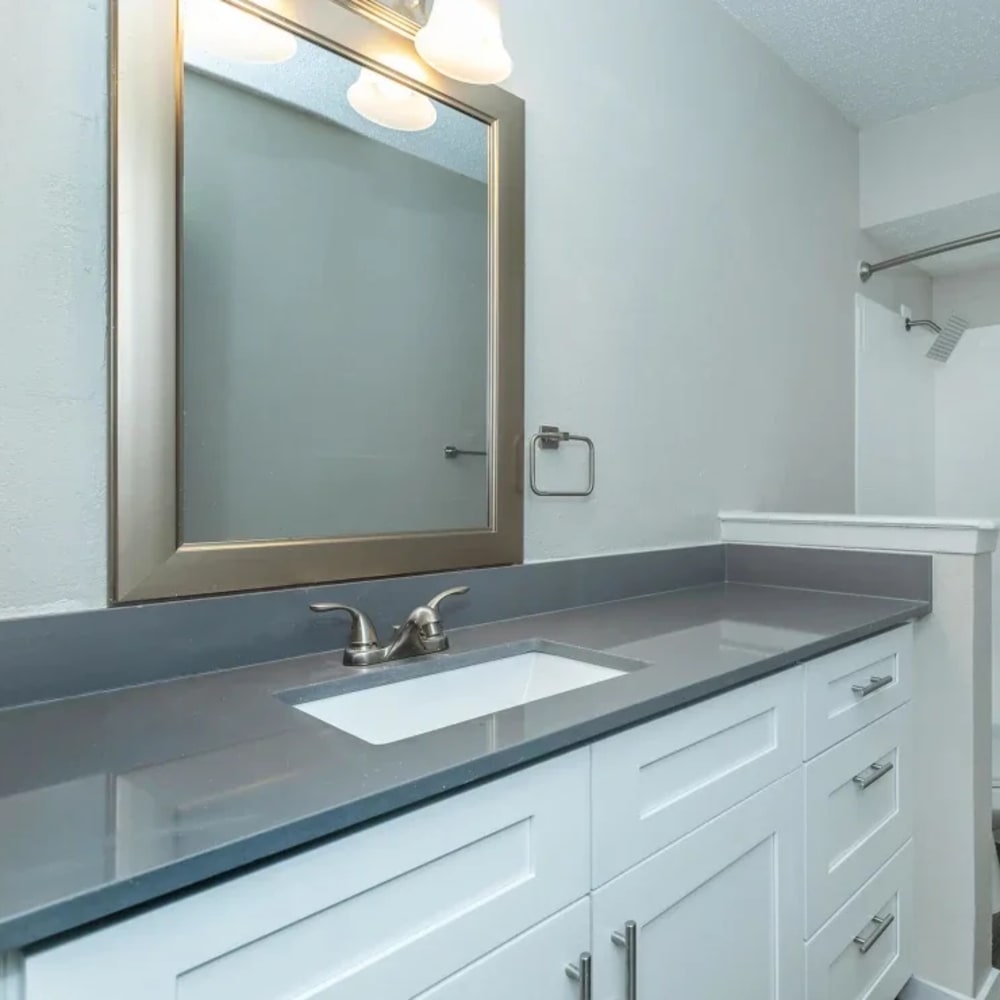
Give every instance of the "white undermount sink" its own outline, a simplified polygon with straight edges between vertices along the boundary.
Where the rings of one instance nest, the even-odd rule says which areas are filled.
[[[295,705],[299,710],[371,744],[385,745],[620,676],[624,671],[594,665],[543,652],[530,652]]]

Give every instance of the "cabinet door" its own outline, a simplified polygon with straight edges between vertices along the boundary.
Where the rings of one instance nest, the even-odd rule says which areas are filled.
[[[340,839],[29,955],[24,964],[25,1000],[364,1000],[410,1000],[587,894],[589,877],[588,799],[589,749],[583,749],[460,793]]]
[[[418,996],[415,1000],[550,1000],[578,1000],[581,987],[567,976],[567,966],[573,964],[579,969],[580,954],[589,950],[590,936],[590,898],[577,903]]]
[[[593,938],[595,997],[603,1000],[720,1000],[729,996],[743,1000],[801,1000],[804,992],[803,895],[802,889],[803,799],[802,776],[800,770],[763,790],[601,888],[593,896]],[[612,935],[622,935],[627,921],[635,921],[636,993],[630,997],[626,989],[628,948],[613,942]]]

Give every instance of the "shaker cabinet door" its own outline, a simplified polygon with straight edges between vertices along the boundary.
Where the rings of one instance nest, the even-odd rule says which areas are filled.
[[[773,784],[593,893],[594,996],[603,1000],[711,1000],[735,996],[743,1000],[801,1000],[804,991],[803,894],[803,796],[801,772],[796,772]],[[634,985],[629,983],[630,963],[634,963]]]
[[[227,881],[28,955],[24,964],[24,1000],[390,1000],[411,1000],[586,895],[589,881],[589,838],[585,836],[589,803],[589,749],[583,749],[487,783]]]

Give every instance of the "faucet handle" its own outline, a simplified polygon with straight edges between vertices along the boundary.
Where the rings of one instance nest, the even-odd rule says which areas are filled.
[[[442,602],[447,599],[456,596],[460,596],[468,593],[470,589],[468,586],[459,586],[444,591],[428,601],[426,606],[433,611],[437,612]]]
[[[337,611],[343,611],[351,616],[351,628],[349,644],[346,650],[359,652],[374,649],[380,646],[376,630],[368,616],[358,609],[345,605],[333,603],[318,603],[310,605],[310,610],[315,613],[325,613]]]
[[[459,586],[444,591],[413,611],[407,621],[419,629],[420,637],[428,651],[435,652],[442,652],[450,647],[448,638],[445,634],[441,620],[439,610],[441,603],[448,598],[463,595],[469,592],[469,586]]]

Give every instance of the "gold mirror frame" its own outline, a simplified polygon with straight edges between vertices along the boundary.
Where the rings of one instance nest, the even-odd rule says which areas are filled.
[[[519,98],[497,87],[475,87],[452,81],[428,68],[426,81],[412,81],[383,62],[399,52],[416,57],[412,38],[417,24],[368,0],[227,0],[307,39],[393,77],[482,121],[488,128],[490,239],[489,529],[437,533],[185,544],[180,537],[179,286],[179,216],[181,171],[183,55],[180,42],[180,0],[113,0],[111,15],[111,242],[110,597],[118,603],[273,588],[522,562],[523,555],[524,177],[524,104]]]

